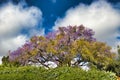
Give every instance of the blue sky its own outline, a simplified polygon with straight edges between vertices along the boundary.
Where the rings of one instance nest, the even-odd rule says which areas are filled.
[[[90,4],[92,0],[88,0],[84,1],[84,0],[83,1],[77,0],[35,0],[37,1],[33,0],[26,0],[26,2],[27,2],[29,6],[36,6],[40,8],[43,14],[44,22],[43,20],[43,25],[46,29],[45,33],[46,32],[50,31],[48,30],[51,29],[54,24],[54,23],[58,17],[64,17],[65,13],[69,8],[74,7],[80,3],[80,2],[84,3],[83,2],[87,4]]]
[[[95,37],[96,37],[98,41],[102,41],[113,47],[116,45],[120,44],[119,39],[118,40],[120,34],[119,29],[120,31],[120,0],[0,0],[0,56],[2,56],[7,55],[8,50],[12,50],[12,51],[24,44],[27,39],[28,41],[30,37],[34,35],[44,35],[49,32],[55,30],[60,26],[76,25],[80,25],[82,24],[89,28],[93,29],[94,30],[96,34]],[[115,49],[113,48],[113,50],[117,50]]]

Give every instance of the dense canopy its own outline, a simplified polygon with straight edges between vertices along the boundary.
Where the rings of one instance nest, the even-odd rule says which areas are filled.
[[[111,47],[107,46],[105,43],[96,41],[96,40],[94,37],[94,31],[91,29],[87,28],[82,25],[78,26],[75,26],[61,27],[60,26],[58,30],[51,32],[44,36],[34,36],[22,46],[20,47],[16,50],[11,52],[10,50],[8,58],[9,59],[9,63],[17,63],[21,65],[27,65],[29,61],[34,61],[32,62],[40,63],[45,66],[47,66],[48,65],[44,64],[45,62],[50,61],[54,62],[59,66],[66,65],[71,66],[71,61],[75,58],[77,58],[77,61],[72,65],[78,65],[82,62],[88,62],[92,64],[97,66],[98,68],[102,68],[109,64],[110,60],[111,62],[114,57],[114,54],[110,51],[111,49]]]

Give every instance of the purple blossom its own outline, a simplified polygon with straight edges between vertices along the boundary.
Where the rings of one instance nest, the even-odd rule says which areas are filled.
[[[18,48],[17,50],[10,52],[9,53],[9,60],[12,61],[14,60],[26,52],[28,52],[32,50],[33,48],[32,43],[28,42],[26,42],[23,46]]]
[[[24,51],[29,51],[33,49],[33,44],[30,42],[26,42],[22,47]]]
[[[56,32],[49,32],[46,36],[47,39],[55,39],[56,35]]]
[[[9,52],[9,60],[11,61],[15,59],[22,54],[23,49],[22,48],[18,48],[18,49],[12,52]]]

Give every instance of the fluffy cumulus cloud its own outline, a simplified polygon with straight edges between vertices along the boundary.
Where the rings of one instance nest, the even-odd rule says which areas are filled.
[[[12,3],[8,3],[6,4],[0,8],[0,56],[6,55],[9,49],[10,50],[14,50],[20,46],[25,43],[25,41],[29,38],[25,35],[20,33],[23,31],[21,30],[27,30],[27,33],[30,33],[33,29],[37,31],[35,28],[39,25],[41,20],[42,20],[42,13],[38,8],[34,7],[27,7],[23,4],[25,3],[21,3],[17,5],[13,5]]]
[[[0,47],[1,45],[0,52],[1,53],[0,56],[6,55],[7,54],[8,56],[8,50],[11,50],[12,51],[24,44],[26,41],[27,40],[28,40],[27,36],[23,35],[18,35],[18,36],[7,38],[0,41]]]
[[[53,29],[57,29],[60,26],[76,25],[80,25],[82,24],[87,27],[93,29],[95,32],[95,36],[99,41],[103,41],[107,43],[112,46],[113,46],[115,41],[116,41],[116,37],[117,37],[119,33],[118,34],[118,29],[120,26],[120,11],[116,9],[115,9],[113,5],[105,1],[101,0],[102,1],[97,1],[92,3],[91,5],[79,4],[78,6],[71,8],[66,12],[65,17],[61,18],[58,18],[55,23],[55,26],[53,26]]]

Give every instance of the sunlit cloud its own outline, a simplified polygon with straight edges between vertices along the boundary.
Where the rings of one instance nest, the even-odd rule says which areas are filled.
[[[85,26],[94,30],[95,32],[95,36],[97,39],[97,40],[105,42],[112,46],[114,46],[116,41],[116,37],[119,35],[118,30],[118,29],[120,26],[120,12],[119,10],[114,8],[114,5],[111,4],[105,1],[101,0],[102,1],[97,1],[92,3],[91,5],[79,4],[78,6],[74,7],[73,7],[68,10],[67,11],[64,17],[62,18],[58,18],[55,23],[55,26],[53,26],[53,29],[58,29],[58,27],[62,26],[75,25],[79,25],[83,24]]]
[[[35,27],[40,25],[38,24],[41,24],[42,20],[42,14],[41,10],[36,7],[27,7],[23,5],[25,5],[24,1],[23,3],[21,3],[17,5],[11,4],[13,3],[8,3],[1,7],[0,10],[0,56],[6,55],[9,49],[10,50],[14,50],[24,44],[25,42],[28,38],[29,37],[21,33],[22,31],[22,30],[26,29],[26,30],[29,35],[33,35],[37,33],[30,32],[34,30],[37,31],[39,30]],[[43,34],[44,34],[44,32],[40,33]],[[42,27],[41,30],[42,32]]]

